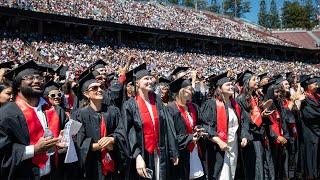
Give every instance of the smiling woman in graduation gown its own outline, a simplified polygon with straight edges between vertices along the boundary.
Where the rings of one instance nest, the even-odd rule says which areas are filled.
[[[175,179],[195,179],[199,178],[204,177],[204,169],[201,162],[199,154],[200,154],[202,148],[200,146],[204,144],[197,141],[200,140],[200,134],[195,131],[200,129],[200,125],[201,119],[199,107],[195,104],[191,102],[193,90],[190,80],[182,78],[180,78],[170,83],[170,91],[175,94],[175,101],[171,102],[168,106],[169,111],[172,116],[177,136],[179,148],[179,163],[177,168],[173,168],[175,176],[174,180]]]
[[[125,152],[126,148],[126,141],[124,132],[120,122],[120,110],[116,107],[103,104],[103,99],[102,90],[99,83],[94,79],[89,74],[79,82],[81,90],[84,94],[77,97],[83,97],[88,99],[89,105],[78,110],[77,116],[77,120],[83,124],[77,135],[77,145],[79,153],[81,166],[84,171],[85,177],[87,179],[121,179],[120,171],[125,162],[126,158]]]
[[[260,108],[258,98],[253,95],[255,91],[258,87],[257,81],[257,77],[250,72],[243,73],[242,81],[244,85],[243,93],[238,97],[237,101],[241,107],[241,111],[244,124],[248,124],[249,139],[249,143],[242,151],[244,165],[245,179],[274,179],[274,166],[272,161],[270,149],[269,144],[267,137],[266,130],[268,124],[263,120],[264,113]]]
[[[139,179],[139,175],[146,178],[146,168],[153,170],[153,175],[152,179],[170,179],[169,169],[170,158],[176,164],[178,160],[178,151],[177,147],[176,136],[171,117],[161,100],[161,99],[151,92],[152,88],[151,83],[152,85],[151,76],[147,70],[140,70],[135,74],[137,89],[137,97],[132,97],[124,103],[122,111],[124,124],[126,129],[130,147],[131,161],[130,178],[135,179]],[[147,174],[152,176],[152,173]]]
[[[236,173],[238,157],[239,142],[241,142],[242,147],[246,146],[248,141],[247,139],[248,135],[248,127],[241,123],[241,110],[239,106],[232,96],[234,92],[233,86],[231,80],[227,77],[227,73],[223,73],[211,79],[211,83],[215,88],[214,98],[207,100],[202,107],[201,111],[204,123],[204,127],[208,133],[209,140],[207,143],[207,149],[206,153],[208,168],[208,179],[234,179]]]

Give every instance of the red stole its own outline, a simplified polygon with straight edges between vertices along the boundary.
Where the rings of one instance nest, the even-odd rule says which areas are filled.
[[[278,110],[274,110],[274,111],[269,117],[269,118],[272,123],[271,128],[276,135],[279,136],[283,136],[282,127],[281,117],[279,112]],[[274,142],[278,143],[280,142],[276,141]]]
[[[223,102],[217,99],[216,100],[216,106],[217,118],[217,133],[220,139],[225,142],[227,143],[228,127],[228,116]],[[230,98],[230,101],[233,108],[234,108],[238,118],[238,122],[241,114],[241,111],[240,107],[233,98]]]
[[[25,117],[29,132],[29,137],[30,145],[33,145],[37,143],[40,138],[44,136],[44,130],[38,118],[36,113],[33,108],[22,99],[21,99],[18,95],[15,102],[19,108],[20,108],[23,113],[24,117]],[[60,121],[54,107],[50,105],[46,105],[43,109],[46,116],[47,122],[49,128],[52,132],[54,137],[58,137],[59,136],[60,126]],[[35,154],[33,158],[32,159],[33,164],[34,164],[40,168],[44,168],[47,161],[49,157],[46,153],[38,153],[40,154]],[[56,157],[56,161],[57,163],[57,159]],[[57,150],[56,153],[57,155]]]
[[[252,97],[250,101],[252,109],[250,113],[251,121],[259,127],[260,127],[262,123],[262,119],[260,110],[255,99],[255,98]]]
[[[114,161],[111,157],[106,148],[104,148],[101,150],[102,166],[102,172],[104,176],[107,176],[108,172],[114,172],[115,167],[114,162]],[[101,114],[100,131],[100,137],[106,137],[107,135],[107,130],[104,118],[102,114]]]
[[[187,106],[189,110],[193,121],[192,126],[191,124],[186,111],[184,108],[176,103],[176,105],[182,116],[184,121],[187,128],[187,133],[189,134],[193,134],[193,128],[196,124],[197,118],[196,111],[192,103],[187,103]],[[192,152],[196,144],[193,142],[188,144],[187,149],[190,151],[188,152]]]
[[[312,100],[318,105],[319,105],[320,98],[318,94],[314,93],[311,92],[307,90],[306,93],[307,97],[308,97]]]
[[[158,151],[159,131],[159,119],[157,110],[154,97],[153,95],[149,94],[149,100],[152,108],[154,120],[154,124],[152,118],[145,102],[139,95],[136,96],[136,100],[141,117],[142,122],[143,126],[144,138],[145,150],[151,154],[153,154],[156,148]]]

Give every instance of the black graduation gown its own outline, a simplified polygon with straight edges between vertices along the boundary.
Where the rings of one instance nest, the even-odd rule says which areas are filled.
[[[288,144],[290,141],[290,137],[287,125],[288,118],[287,113],[284,108],[277,108],[278,112],[280,113],[281,129],[283,133],[283,137],[287,139],[287,144],[285,145],[281,145],[283,144],[276,143],[278,136],[271,127],[272,126],[272,122],[270,120],[270,128],[268,129],[269,133],[269,138],[271,153],[272,155],[275,172],[275,178],[278,179],[284,179],[289,177],[288,164],[289,157],[288,152]]]
[[[188,134],[187,129],[187,127],[181,113],[177,107],[175,102],[172,102],[167,105],[170,114],[171,114],[176,132],[178,142],[179,152],[179,162],[178,166],[173,167],[172,169],[174,172],[174,179],[189,179],[190,167],[190,153],[188,149],[187,148],[188,145],[192,142],[193,136],[192,134]],[[197,119],[196,124],[201,126],[200,121],[201,123],[201,116],[199,107],[195,104],[193,103],[194,109],[195,107]],[[201,147],[203,143],[202,144],[200,139],[197,144],[200,148],[199,147],[200,151],[203,147]]]
[[[136,163],[136,157],[140,154],[144,160],[147,168],[153,170],[155,176],[154,157],[153,154],[149,154],[145,149],[144,144],[144,136],[142,120],[138,106],[134,97],[132,97],[123,104],[122,113],[123,117],[123,121],[125,125],[130,147],[131,160],[131,164],[130,169],[128,173],[130,173],[130,179],[142,179],[137,173],[135,165]],[[172,179],[169,170],[169,165],[173,163],[171,163],[170,158],[178,157],[178,149],[176,133],[174,127],[172,118],[167,109],[163,104],[160,97],[158,97],[154,94],[151,94],[155,96],[155,100],[156,106],[159,118],[159,142],[158,146],[160,151],[159,157],[160,161],[160,180]],[[154,175],[153,179],[155,179]]]
[[[208,99],[203,105],[201,108],[202,119],[203,121],[203,126],[208,133],[209,134],[209,138],[207,141],[207,151],[206,155],[208,171],[208,179],[218,179],[223,166],[225,151],[221,151],[220,147],[215,143],[214,143],[209,139],[211,139],[216,136],[218,136],[217,133],[217,120],[216,101],[213,99]],[[249,139],[248,128],[247,124],[241,122],[241,117],[237,118],[240,119],[239,123],[238,134],[241,143],[241,138],[245,138]],[[227,114],[228,113],[228,109],[226,109]],[[240,149],[239,151],[239,156],[240,154]],[[237,159],[240,160],[240,158]]]
[[[39,168],[32,163],[32,158],[24,160],[22,160],[23,154],[25,150],[25,146],[30,145],[29,136],[29,132],[26,120],[23,113],[17,105],[13,102],[9,102],[4,106],[0,108],[0,156],[1,166],[0,179],[36,179],[40,178],[40,173]],[[55,178],[63,179],[64,175],[63,171],[66,167],[63,163],[64,158],[65,154],[59,154],[59,160],[58,169],[55,165],[54,160],[55,155],[51,156],[51,170],[50,177]],[[64,129],[64,126],[68,119],[67,119],[66,115],[61,107],[55,107],[59,117],[60,121],[60,130]]]
[[[241,94],[237,100],[241,108],[241,122],[248,125],[248,130],[249,144],[245,147],[240,149],[243,157],[244,170],[246,179],[274,179],[275,175],[274,170],[274,166],[272,160],[271,153],[268,140],[266,134],[266,129],[269,123],[263,120],[263,121],[260,127],[254,124],[251,120],[250,114],[250,110],[246,102],[245,95]]]
[[[77,134],[77,138],[76,142],[79,156],[79,160],[81,165],[82,170],[85,174],[85,179],[121,179],[121,173],[123,165],[126,163],[126,157],[125,152],[127,148],[126,144],[126,140],[123,127],[120,121],[120,110],[113,106],[106,106],[102,105],[101,112],[97,113],[89,106],[83,108],[78,111],[76,120],[82,123],[82,126]],[[115,138],[114,150],[109,152],[112,158],[115,162],[115,173],[109,173],[106,177],[102,174],[101,163],[101,151],[91,151],[91,147],[93,143],[97,143],[101,138],[100,134],[100,130],[101,116],[105,117],[104,118],[107,129],[107,136],[111,136]]]
[[[306,98],[303,102],[302,100],[301,109],[303,125],[303,134],[304,140],[305,154],[304,154],[306,165],[305,163],[306,173],[307,177],[319,178],[320,154],[319,142],[320,138],[320,103],[315,101],[308,97],[306,97]]]

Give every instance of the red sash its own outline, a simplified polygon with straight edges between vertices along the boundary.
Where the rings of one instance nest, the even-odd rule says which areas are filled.
[[[278,110],[274,110],[274,111],[269,117],[269,118],[272,123],[271,128],[276,135],[279,136],[283,136],[283,133],[281,128],[282,128],[281,118],[280,114]],[[275,141],[275,143],[280,143],[277,141]]]
[[[29,132],[29,137],[30,145],[33,145],[37,143],[40,138],[44,136],[44,130],[38,118],[36,113],[33,108],[22,99],[18,96],[17,96],[15,102],[19,108],[20,108],[23,113],[24,117],[25,117]],[[53,106],[47,105],[48,106],[44,106],[44,112],[46,116],[47,122],[49,128],[52,132],[54,137],[58,137],[59,136],[60,124],[59,118]],[[33,158],[32,159],[33,164],[37,165],[40,168],[44,168],[47,161],[49,157],[46,153],[38,153],[40,154],[35,154]]]
[[[217,121],[217,133],[219,137],[222,141],[227,142],[228,128],[228,116],[223,102],[217,99],[216,100]],[[238,122],[241,114],[241,110],[240,107],[233,98],[230,98],[230,101],[233,108],[234,108],[238,118]]]
[[[296,128],[296,123],[289,123],[288,126],[291,131],[292,134],[294,138],[297,138],[298,137],[297,126]],[[288,108],[290,101],[291,100],[285,99],[283,103],[283,105],[286,110],[290,111],[289,106]]]
[[[193,134],[193,128],[196,124],[197,119],[196,112],[196,111],[192,103],[187,103],[187,106],[189,110],[193,121],[193,125],[191,125],[191,124],[188,117],[186,110],[181,106],[176,103],[176,105],[182,116],[187,128],[187,133],[189,134]],[[193,142],[188,144],[187,149],[190,151],[188,152],[192,152],[196,144]]]
[[[74,104],[73,94],[71,93],[67,94],[65,96],[67,100],[69,107],[69,109],[72,109]]]
[[[158,148],[159,134],[159,119],[157,110],[154,98],[152,95],[149,95],[149,100],[152,108],[154,120],[154,125],[150,114],[150,113],[144,100],[138,95],[137,94],[136,99],[136,100],[140,113],[143,126],[144,135],[144,139],[145,149],[151,154],[153,154],[156,148]]]
[[[308,97],[312,100],[317,104],[319,104],[320,98],[318,94],[314,93],[311,92],[307,90],[306,93],[307,97]]]
[[[114,172],[115,168],[114,161],[111,157],[106,148],[104,148],[101,150],[102,166],[102,172],[104,176],[107,176],[108,172]],[[107,135],[107,130],[104,118],[103,119],[103,115],[101,115],[100,132],[100,137],[106,137]]]
[[[259,127],[260,127],[262,123],[262,119],[260,110],[257,104],[255,99],[252,97],[250,102],[251,104],[252,109],[250,113],[251,121]]]

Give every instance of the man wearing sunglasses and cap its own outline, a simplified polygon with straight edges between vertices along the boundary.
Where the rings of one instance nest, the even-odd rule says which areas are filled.
[[[44,78],[42,74],[43,69],[37,65],[34,61],[29,61],[6,74],[6,78],[13,80],[15,90],[15,101],[6,104],[0,111],[0,148],[1,174],[0,179],[34,179],[59,178],[52,175],[58,175],[58,160],[59,158],[57,150],[63,147],[59,140],[60,131],[63,127],[64,120],[60,118],[54,107],[52,106],[42,97],[44,89]]]

